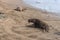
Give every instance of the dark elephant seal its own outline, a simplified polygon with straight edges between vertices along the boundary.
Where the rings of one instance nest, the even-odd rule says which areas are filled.
[[[48,32],[49,30],[49,26],[44,22],[38,19],[28,19],[29,24],[30,23],[33,23],[35,29],[36,28],[41,29],[43,31],[44,31]]]

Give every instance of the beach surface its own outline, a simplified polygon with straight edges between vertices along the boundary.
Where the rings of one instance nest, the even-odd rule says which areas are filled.
[[[26,4],[21,1],[23,0],[20,0],[21,5],[18,6],[22,8],[20,9],[23,9],[23,11],[17,11],[13,9],[17,8],[15,6],[17,5],[14,5],[14,6],[8,3],[11,1],[7,0],[0,0],[0,40],[60,40],[60,17],[54,14],[53,14],[50,12],[39,10],[27,5]],[[28,23],[28,19],[30,19],[31,18],[35,18],[39,19],[43,21],[50,26],[50,28],[49,32],[43,32],[40,30],[39,29],[26,27],[26,25],[30,24]],[[14,0],[11,2],[16,1]],[[13,2],[13,4],[14,4],[14,3]]]

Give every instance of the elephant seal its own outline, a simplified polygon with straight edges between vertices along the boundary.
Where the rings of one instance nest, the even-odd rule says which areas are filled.
[[[28,19],[28,23],[33,23],[34,28],[37,28],[43,30],[41,31],[45,31],[48,32],[49,30],[49,26],[44,22],[38,19]]]

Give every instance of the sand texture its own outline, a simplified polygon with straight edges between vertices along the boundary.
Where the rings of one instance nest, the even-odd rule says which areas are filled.
[[[6,4],[0,1],[0,40],[60,40],[60,19],[57,15],[51,14],[47,12],[45,12],[32,8],[29,7],[28,9],[26,6],[26,10],[21,11],[17,11],[9,8],[11,7],[8,6],[8,4]],[[40,30],[39,29],[26,27],[26,25],[30,24],[27,22],[29,18],[37,18],[43,21],[49,25],[50,27],[50,29],[48,33],[47,32],[43,32]]]

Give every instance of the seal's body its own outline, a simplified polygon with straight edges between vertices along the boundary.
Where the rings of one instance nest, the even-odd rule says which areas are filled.
[[[41,21],[42,20],[36,19],[28,19],[29,24],[30,23],[33,23],[34,27],[34,28],[38,28],[42,30],[43,31],[44,31],[48,32],[49,28],[49,27],[46,23]]]

